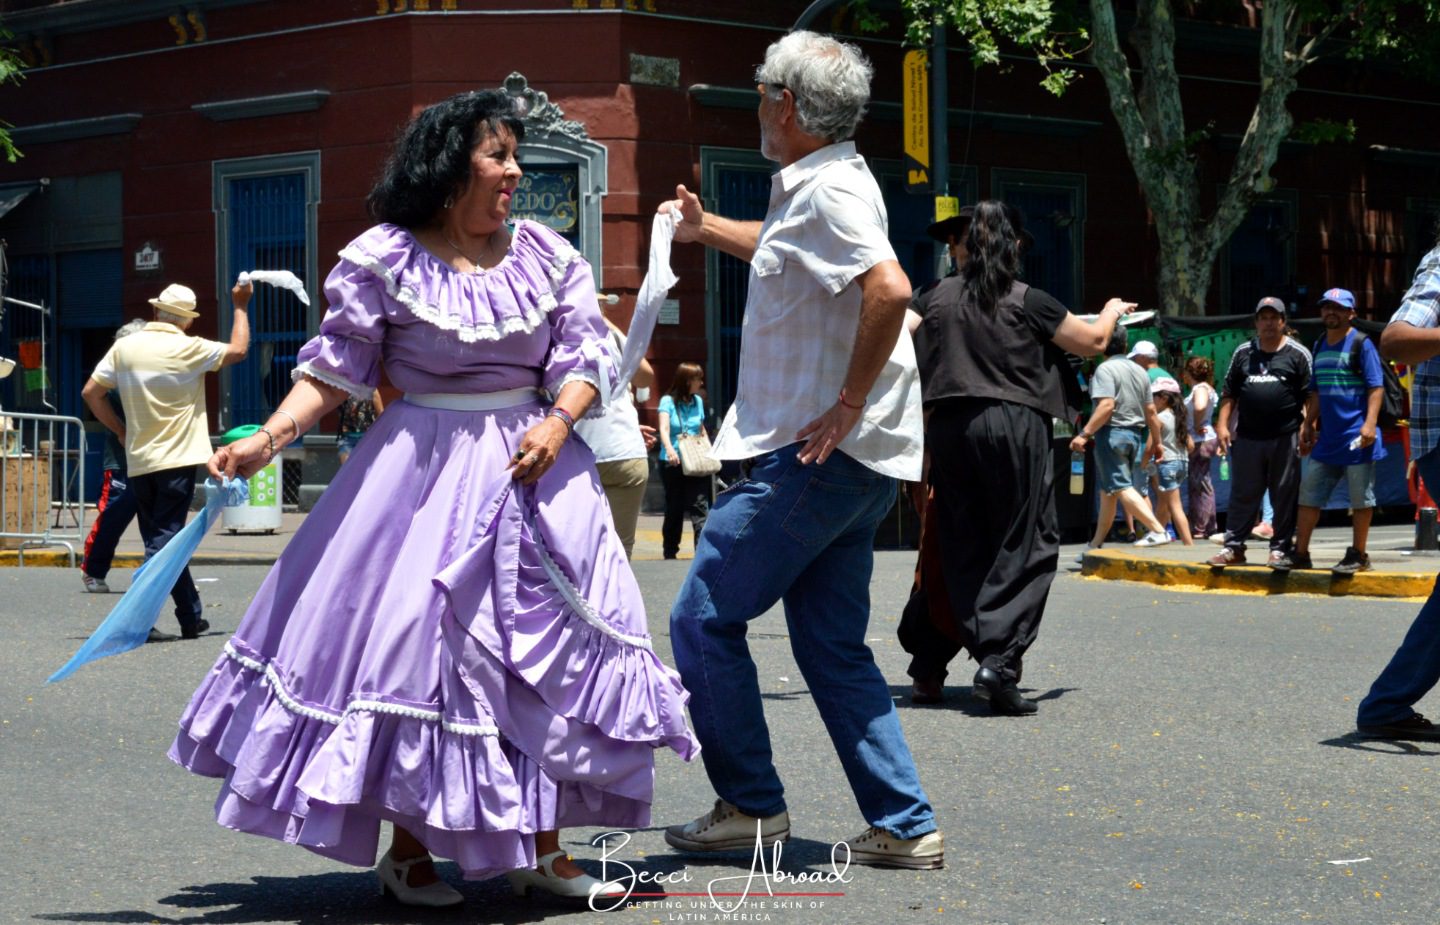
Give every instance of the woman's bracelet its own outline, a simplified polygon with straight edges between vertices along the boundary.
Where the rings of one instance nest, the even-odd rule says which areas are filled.
[[[272,459],[276,453],[276,444],[274,434],[265,426],[261,426],[258,432],[263,434],[267,437],[268,443],[268,457]]]
[[[567,429],[567,437],[574,431],[574,418],[567,411],[557,406],[552,408],[547,412],[547,417],[555,417],[561,420],[565,425]]]
[[[272,412],[272,418],[276,415],[282,415],[289,419],[295,431],[295,439],[298,440],[301,434],[301,429],[299,428],[298,421],[292,413],[278,408]]]
[[[850,403],[847,399],[846,389],[842,387],[837,398],[841,404],[847,408],[854,410],[862,410],[864,407],[864,403],[858,404],[858,405]]]

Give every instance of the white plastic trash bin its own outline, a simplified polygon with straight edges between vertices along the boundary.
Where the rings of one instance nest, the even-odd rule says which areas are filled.
[[[282,524],[282,456],[278,452],[265,467],[251,476],[249,480],[249,498],[248,503],[224,506],[222,510],[222,527],[230,533],[251,532],[274,533]]]

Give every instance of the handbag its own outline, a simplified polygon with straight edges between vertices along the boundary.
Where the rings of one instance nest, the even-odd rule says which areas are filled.
[[[714,457],[710,441],[704,433],[682,434],[677,441],[676,448],[682,473],[687,476],[712,476],[720,470],[721,462]]]

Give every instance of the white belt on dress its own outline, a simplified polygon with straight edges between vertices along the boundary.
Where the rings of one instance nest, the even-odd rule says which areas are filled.
[[[541,397],[538,388],[525,387],[500,391],[479,393],[404,393],[404,400],[409,403],[428,408],[462,411],[488,411],[505,409],[538,401]]]

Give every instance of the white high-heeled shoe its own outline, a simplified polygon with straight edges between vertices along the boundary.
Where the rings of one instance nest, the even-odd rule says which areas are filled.
[[[410,868],[419,863],[431,860],[429,854],[402,861],[393,859],[388,850],[376,867],[376,874],[382,888],[382,894],[392,898],[404,905],[430,907],[446,907],[463,903],[464,896],[442,880],[419,887],[410,886],[407,881]]]
[[[510,871],[506,875],[516,896],[526,896],[533,890],[541,890],[559,898],[589,901],[593,897],[603,900],[620,900],[626,893],[626,888],[616,881],[604,882],[584,873],[572,878],[562,878],[554,872],[553,865],[556,860],[566,856],[566,851],[559,850],[536,859],[539,870],[529,868]]]

